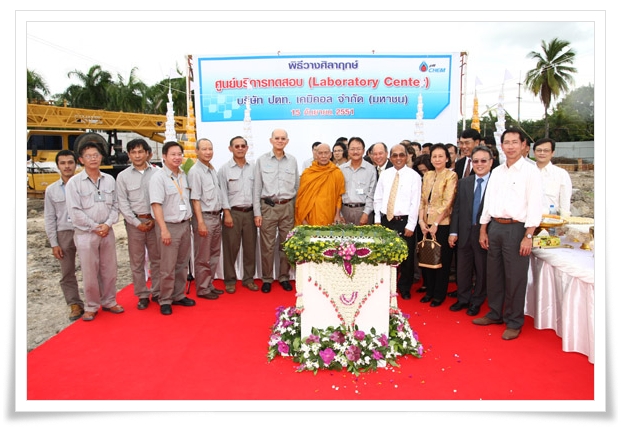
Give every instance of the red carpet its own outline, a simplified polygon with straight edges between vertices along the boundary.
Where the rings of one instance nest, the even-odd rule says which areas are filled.
[[[271,293],[252,292],[240,286],[234,295],[225,294],[215,301],[198,299],[195,307],[173,306],[173,316],[160,315],[158,305],[152,303],[147,310],[138,311],[131,285],[118,292],[118,300],[127,311],[119,316],[101,310],[93,322],[78,321],[28,354],[27,369],[27,400],[594,400],[594,367],[583,354],[563,352],[560,338],[551,330],[533,329],[533,318],[527,317],[521,336],[513,341],[502,341],[503,325],[475,326],[464,311],[454,313],[447,309],[456,299],[448,298],[441,307],[433,308],[419,302],[420,295],[415,293],[410,301],[399,301],[402,312],[411,315],[410,322],[426,350],[422,358],[404,357],[399,359],[400,367],[383,369],[357,377],[346,372],[325,371],[297,373],[292,359],[278,357],[270,363],[266,359],[268,338],[275,319],[275,307],[295,305],[294,292],[284,292],[276,282]],[[216,286],[225,289],[219,280]]]

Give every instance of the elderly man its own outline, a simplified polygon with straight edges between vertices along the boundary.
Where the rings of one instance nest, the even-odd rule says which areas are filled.
[[[380,175],[374,195],[375,222],[395,231],[404,238],[408,246],[408,257],[398,266],[399,279],[396,287],[403,299],[407,300],[411,298],[411,288],[414,280],[416,257],[415,250],[416,242],[415,229],[417,224],[421,195],[421,188],[422,184],[420,176],[411,168],[406,167],[407,155],[406,148],[401,144],[396,144],[391,149],[391,158],[393,166]]]
[[[255,165],[253,191],[253,207],[255,224],[260,230],[260,249],[262,257],[262,292],[269,293],[274,279],[274,255],[276,243],[277,231],[279,243],[279,268],[278,279],[280,284],[285,291],[293,290],[289,277],[290,266],[286,255],[282,248],[282,244],[294,225],[294,215],[295,201],[300,179],[297,160],[294,156],[285,152],[285,148],[289,142],[288,133],[282,129],[275,129],[271,135],[270,142],[273,149],[258,158]]]
[[[345,180],[342,172],[331,160],[331,150],[328,144],[320,144],[317,149],[317,160],[302,172],[295,208],[295,225],[305,224],[316,225],[328,225],[340,221],[341,197],[345,192]]]

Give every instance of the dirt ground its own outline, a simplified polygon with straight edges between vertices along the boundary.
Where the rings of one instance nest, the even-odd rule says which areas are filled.
[[[60,277],[60,268],[57,260],[53,257],[50,245],[45,233],[43,215],[43,199],[28,199],[27,221],[27,347],[29,352],[67,327],[72,322],[68,320],[69,310],[64,300],[58,281]],[[573,184],[573,195],[572,200],[573,216],[594,217],[594,171],[584,171],[570,173]],[[117,245],[118,271],[117,289],[121,289],[132,282],[127,249],[127,237],[122,219],[114,225]],[[77,264],[77,277],[80,284],[82,279],[78,259]]]

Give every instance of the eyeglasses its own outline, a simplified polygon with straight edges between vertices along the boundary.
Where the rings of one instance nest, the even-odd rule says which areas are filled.
[[[392,153],[391,156],[393,158],[397,158],[397,157],[401,158],[405,158],[407,155],[404,153]]]
[[[472,163],[475,164],[484,164],[490,161],[492,159],[482,159],[480,160],[476,159],[472,159]]]
[[[549,153],[553,150],[549,149],[535,149],[534,151],[535,153],[544,154]]]
[[[93,154],[89,155],[83,155],[82,157],[87,160],[93,160],[98,159],[102,156],[99,154]]]
[[[247,145],[245,144],[241,145],[234,145],[233,147],[236,149],[243,149],[247,147]]]

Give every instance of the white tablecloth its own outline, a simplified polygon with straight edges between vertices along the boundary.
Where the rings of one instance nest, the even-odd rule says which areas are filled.
[[[571,244],[573,248],[536,249],[532,251],[525,306],[525,314],[534,318],[534,326],[538,329],[553,329],[562,339],[562,349],[566,352],[577,352],[587,355],[590,362],[594,363],[594,262],[594,251],[579,249],[581,243],[570,242],[567,238],[562,238],[562,244]]]

